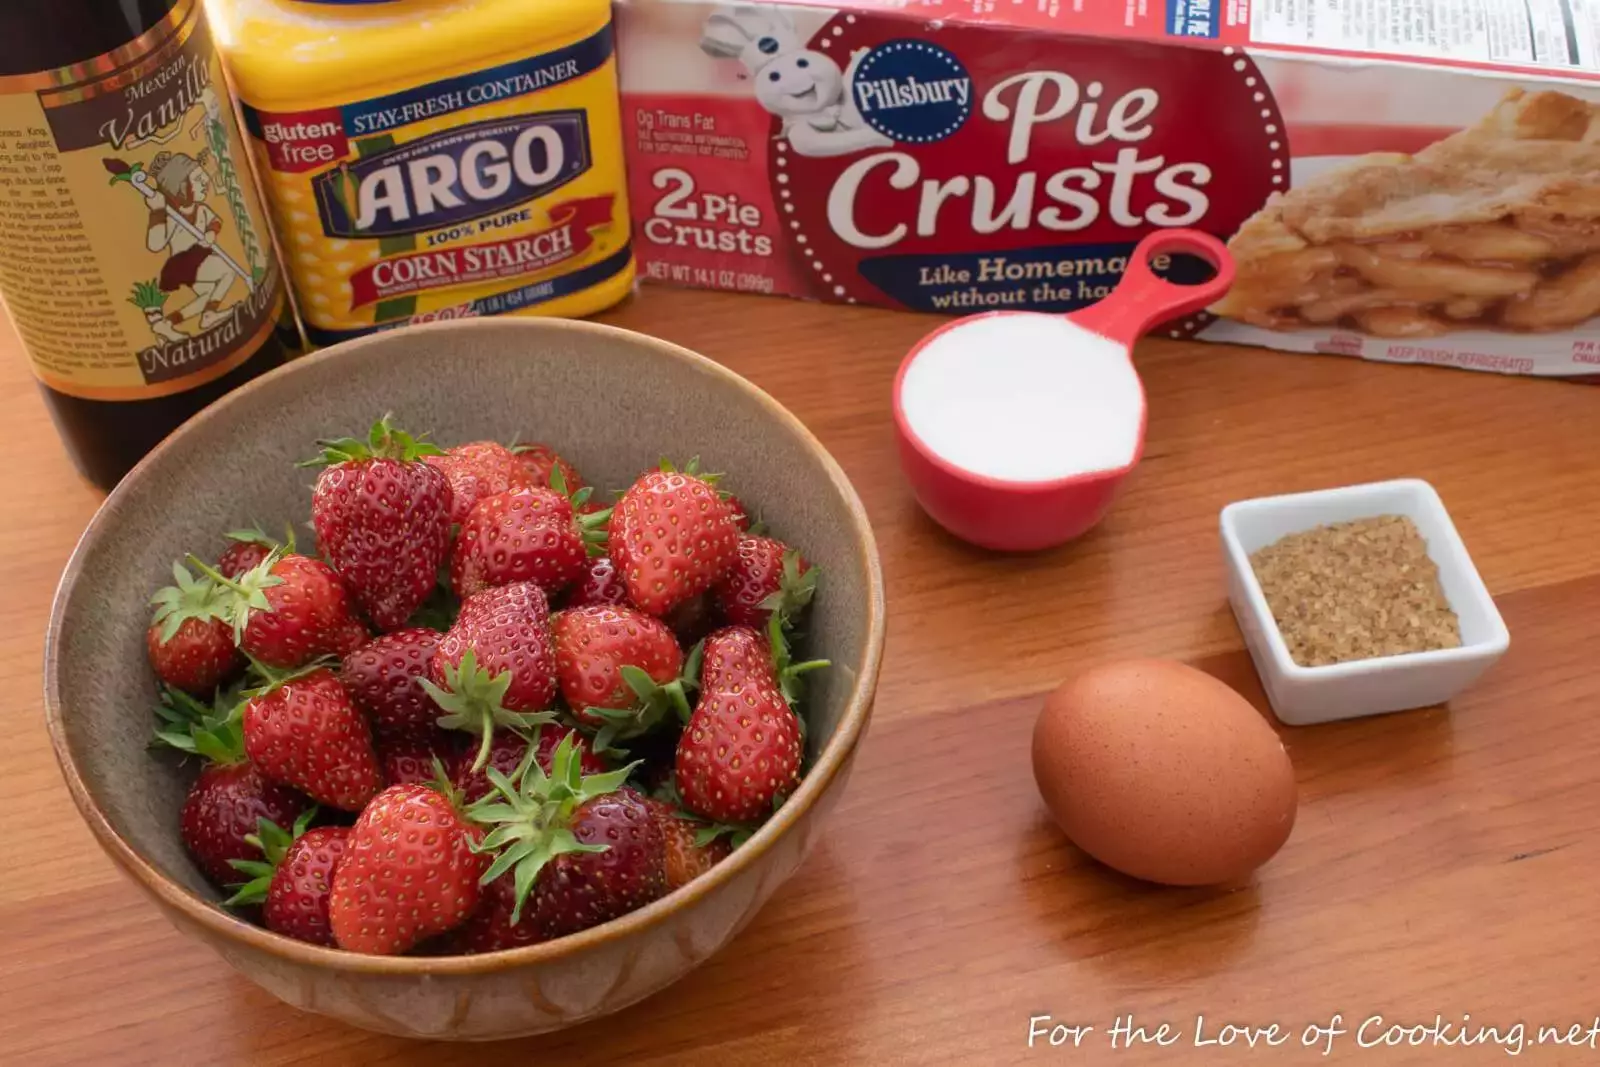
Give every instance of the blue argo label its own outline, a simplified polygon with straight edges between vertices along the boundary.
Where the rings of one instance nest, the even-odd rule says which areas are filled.
[[[590,163],[585,113],[576,110],[541,113],[508,120],[492,120],[454,128],[357,160],[345,162],[312,180],[324,233],[339,237],[376,237],[421,233],[512,208],[554,191],[589,169]]]
[[[308,335],[319,344],[413,323],[516,312],[585,313],[602,292],[621,288],[632,268],[613,36],[608,24],[577,40],[488,66],[418,83],[414,71],[373,69],[372,95],[327,100],[317,106],[268,111],[246,106],[245,114]]]

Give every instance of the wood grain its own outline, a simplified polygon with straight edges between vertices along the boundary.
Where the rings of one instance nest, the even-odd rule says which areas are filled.
[[[0,343],[0,460],[6,473],[0,563],[9,624],[0,629],[0,843],[0,1061],[35,1064],[705,1064],[1314,1063],[1502,1063],[1501,1047],[1359,1049],[1354,1031],[1366,1017],[1591,1026],[1596,1015],[1600,794],[1592,624],[1600,613],[1600,390],[1560,383],[1155,341],[1138,354],[1153,413],[1147,458],[1103,528],[1065,550],[1023,558],[993,558],[951,541],[920,514],[897,473],[886,399],[898,359],[934,319],[776,300],[650,289],[606,319],[694,347],[746,375],[796,412],[834,453],[865,498],[883,553],[892,613],[875,723],[841,809],[810,862],[727,952],[664,994],[614,1019],[544,1039],[488,1048],[414,1045],[366,1034],[286,1009],[168,927],[97,850],[67,799],[40,723],[40,646],[56,576],[98,500],[67,465],[12,339]],[[1200,664],[1265,706],[1226,604],[1215,530],[1219,508],[1237,498],[1406,475],[1428,478],[1442,493],[1513,631],[1512,652],[1453,708],[1285,732],[1303,792],[1299,823],[1286,849],[1241,892],[1155,890],[1106,873],[1073,851],[1047,821],[1028,774],[1027,736],[1043,693],[1076,668],[1104,657],[1157,654]],[[1197,1015],[1212,1036],[1222,1021],[1287,1027],[1290,1044],[1254,1052],[1193,1045]],[[1142,1025],[1173,1024],[1177,1045],[1112,1050],[1106,1028],[1130,1013]],[[1095,1027],[1078,1048],[1027,1047],[1030,1015]],[[1299,1046],[1302,1027],[1340,1013],[1349,1029],[1329,1058]],[[1537,1046],[1518,1061],[1586,1063],[1600,1051]]]

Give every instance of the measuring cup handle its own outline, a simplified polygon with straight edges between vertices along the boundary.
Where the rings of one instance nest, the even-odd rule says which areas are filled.
[[[1204,309],[1221,297],[1231,286],[1235,271],[1233,260],[1223,243],[1209,234],[1195,230],[1175,229],[1155,232],[1141,240],[1129,258],[1128,266],[1113,292],[1098,303],[1068,316],[1074,323],[1131,347],[1152,325]],[[1216,271],[1213,277],[1197,285],[1176,285],[1155,275],[1148,264],[1152,255],[1188,253],[1207,261]]]

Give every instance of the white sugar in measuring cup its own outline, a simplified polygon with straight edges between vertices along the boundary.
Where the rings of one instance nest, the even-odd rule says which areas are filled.
[[[1146,394],[1131,359],[1131,347],[1153,325],[1209,307],[1230,288],[1235,271],[1225,246],[1211,235],[1191,230],[1167,230],[1145,237],[1130,255],[1128,267],[1112,293],[1094,305],[1068,315],[1004,311],[961,317],[926,336],[904,359],[894,385],[893,405],[902,467],[921,506],[952,534],[980,546],[1003,551],[1031,551],[1060,545],[1092,529],[1107,512],[1123,479],[1135,468],[1142,453],[1146,422]],[[1158,278],[1149,267],[1153,256],[1196,255],[1215,269],[1213,277],[1197,285],[1180,285]]]

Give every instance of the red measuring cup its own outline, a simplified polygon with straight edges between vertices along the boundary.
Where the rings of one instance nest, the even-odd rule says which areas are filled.
[[[1085,533],[1104,518],[1123,479],[1135,468],[1142,454],[1146,419],[1146,397],[1134,371],[1131,389],[1136,395],[1137,423],[1131,460],[1111,467],[1040,480],[1019,480],[975,472],[943,454],[915,431],[904,401],[907,374],[933,341],[980,322],[1003,316],[1035,316],[1042,319],[1063,319],[1097,336],[1094,348],[1104,356],[1099,338],[1116,343],[1131,369],[1131,347],[1153,325],[1204,309],[1225,293],[1233,282],[1234,264],[1223,243],[1206,233],[1180,229],[1157,232],[1142,240],[1130,256],[1128,267],[1111,294],[1092,306],[1062,317],[1030,312],[999,311],[964,317],[942,326],[919,342],[903,360],[894,384],[893,402],[901,465],[919,503],[935,521],[960,538],[986,548],[1007,551],[1029,551],[1057,546]],[[1198,285],[1178,285],[1157,277],[1150,268],[1151,257],[1182,253],[1198,256],[1215,268],[1214,276]],[[1006,427],[995,425],[993,439],[1004,442]],[[1074,351],[1060,351],[1059,359],[1074,359]],[[1017,382],[1015,388],[1026,389],[1030,382]]]

